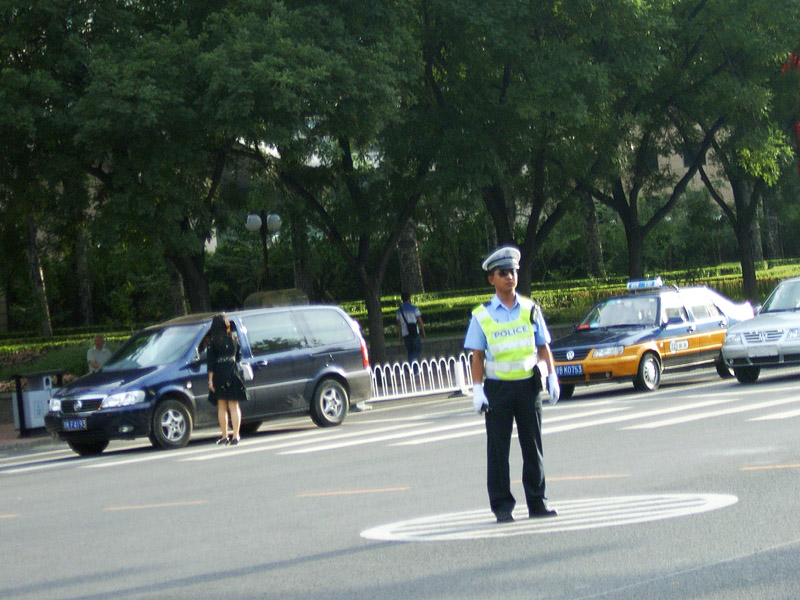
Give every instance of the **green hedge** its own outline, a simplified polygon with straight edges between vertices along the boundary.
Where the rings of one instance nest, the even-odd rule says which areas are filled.
[[[0,338],[0,388],[14,373],[56,370],[63,370],[76,376],[86,372],[85,355],[93,340],[95,333],[103,332],[110,348],[114,349],[131,334],[130,330],[109,331],[96,328],[73,328],[59,331],[54,337],[46,339],[27,333],[8,334]],[[530,295],[542,305],[548,323],[552,325],[576,323],[596,301],[625,292],[626,277],[608,277],[600,279],[589,279],[534,283]],[[413,301],[421,310],[427,334],[433,336],[463,335],[474,307],[490,298],[492,293],[487,284],[486,288],[443,292],[431,292],[414,296]],[[679,285],[707,285],[734,300],[741,300],[744,294],[739,263],[728,263],[717,266],[661,273],[664,282]],[[757,266],[757,289],[762,302],[782,279],[800,274],[800,259],[764,261]],[[382,299],[383,324],[387,340],[397,339],[396,310],[400,303],[400,296],[387,296]],[[363,301],[342,302],[342,307],[359,322],[363,330],[368,334],[366,309]]]

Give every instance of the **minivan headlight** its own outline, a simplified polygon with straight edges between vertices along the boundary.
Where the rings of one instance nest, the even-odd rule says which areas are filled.
[[[102,401],[101,408],[114,408],[133,405],[144,402],[145,400],[145,392],[142,390],[135,390],[133,391],[124,392],[108,395]]]
[[[596,358],[610,357],[617,356],[623,353],[625,347],[621,346],[615,346],[611,347],[601,348],[594,350],[593,357]]]

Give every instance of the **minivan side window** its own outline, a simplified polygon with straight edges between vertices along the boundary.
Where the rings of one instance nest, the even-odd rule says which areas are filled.
[[[354,336],[352,329],[343,316],[334,310],[321,309],[302,310],[302,315],[307,323],[310,334],[310,341],[313,346],[320,346],[338,344],[352,340]]]
[[[252,353],[254,356],[291,350],[303,347],[307,344],[305,339],[296,327],[289,311],[244,317],[242,321],[246,329]]]

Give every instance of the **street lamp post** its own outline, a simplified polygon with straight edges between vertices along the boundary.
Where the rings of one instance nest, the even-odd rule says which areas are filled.
[[[247,216],[245,224],[246,229],[253,232],[257,231],[261,234],[263,255],[264,261],[264,289],[268,289],[270,285],[270,281],[268,255],[268,237],[272,237],[279,231],[281,224],[281,218],[277,213],[273,212],[268,213],[264,210],[257,212],[250,212]]]

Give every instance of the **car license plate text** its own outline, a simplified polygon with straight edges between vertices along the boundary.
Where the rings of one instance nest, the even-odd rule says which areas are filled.
[[[555,371],[558,376],[576,376],[583,375],[583,365],[579,364],[577,365],[556,365]]]
[[[77,431],[86,429],[86,418],[78,418],[76,419],[64,419],[62,422],[63,429],[66,431]]]

